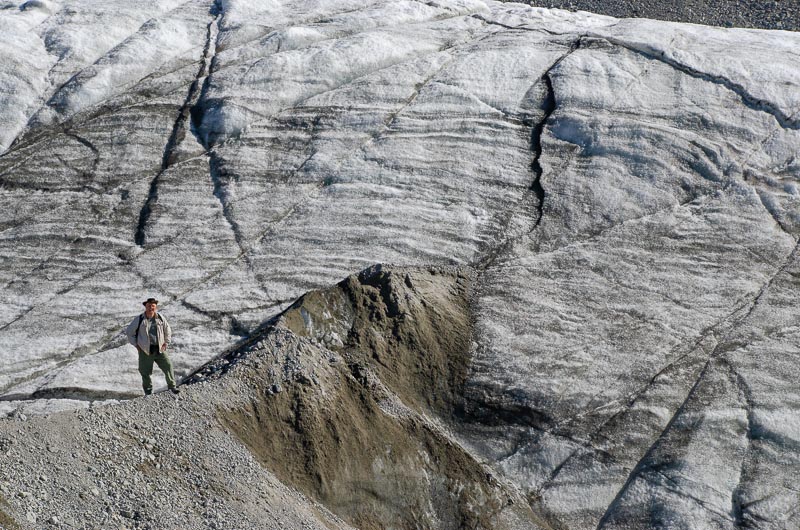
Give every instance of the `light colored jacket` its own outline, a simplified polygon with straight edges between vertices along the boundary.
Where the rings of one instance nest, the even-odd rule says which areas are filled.
[[[126,334],[130,343],[149,355],[150,349],[150,343],[149,332],[150,322],[142,313],[131,321],[126,330]],[[157,312],[155,320],[159,345],[159,351],[164,354],[171,341],[172,333],[170,325],[164,316]]]

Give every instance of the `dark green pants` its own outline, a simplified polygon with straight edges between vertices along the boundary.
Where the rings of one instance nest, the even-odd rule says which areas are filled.
[[[151,377],[153,370],[153,363],[157,364],[164,374],[168,388],[175,388],[175,383],[172,365],[170,360],[166,353],[161,353],[150,355],[145,354],[140,348],[139,353],[139,361],[138,366],[139,372],[142,378],[142,384],[145,394],[152,394],[152,382]]]

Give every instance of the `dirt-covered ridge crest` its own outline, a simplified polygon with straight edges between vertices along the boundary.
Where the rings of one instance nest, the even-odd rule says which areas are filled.
[[[457,416],[468,365],[471,333],[470,297],[476,274],[470,268],[428,267],[407,268],[378,265],[345,279],[333,288],[307,293],[285,311],[259,341],[259,347],[284,354],[259,370],[270,378],[247,401],[221,407],[218,417],[268,469],[358,528],[504,528],[523,521],[531,528],[534,518],[523,499],[498,481],[491,469],[483,465],[452,436],[447,426]]]

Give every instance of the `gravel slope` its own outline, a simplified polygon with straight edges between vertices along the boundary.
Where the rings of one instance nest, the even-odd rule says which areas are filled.
[[[551,0],[539,1],[533,0],[527,3],[533,6],[587,11],[622,18],[633,17],[692,23],[715,26],[787,30],[796,31],[800,30],[800,7],[796,0],[772,0],[762,1],[740,0],[676,0],[666,1],[656,0],[620,1],[598,0]]]

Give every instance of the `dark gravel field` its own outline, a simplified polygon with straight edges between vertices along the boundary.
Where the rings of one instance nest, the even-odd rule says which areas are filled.
[[[524,2],[533,6],[561,8],[574,11],[580,10],[603,14],[621,18],[636,17],[685,22],[724,27],[738,27],[800,31],[800,0],[635,0],[531,0]]]

